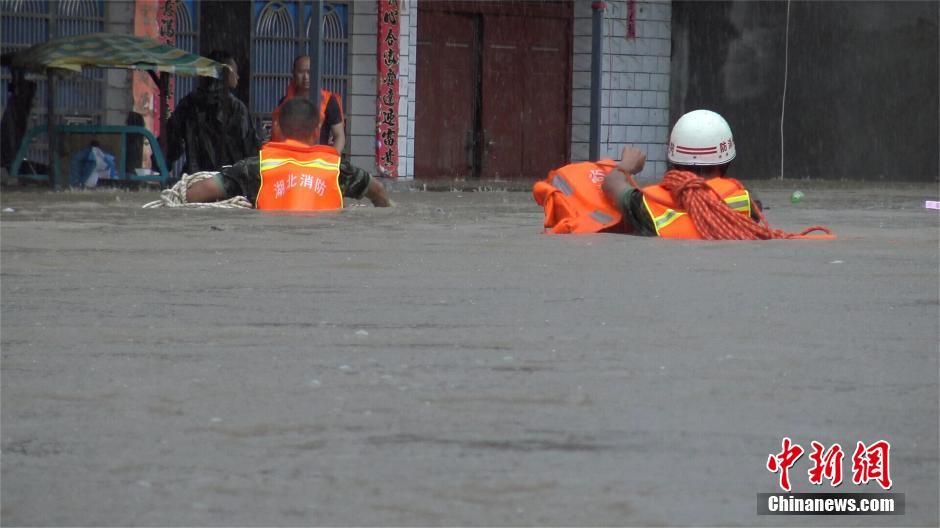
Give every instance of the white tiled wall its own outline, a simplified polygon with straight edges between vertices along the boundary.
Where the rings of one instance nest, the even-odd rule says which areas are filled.
[[[129,70],[111,68],[105,70],[105,109],[104,124],[111,125],[124,125],[129,111],[133,107],[131,81],[131,75]],[[105,3],[105,32],[116,34],[134,34],[134,16],[135,4],[131,1],[114,1]]]
[[[647,165],[641,176],[653,179],[665,172],[669,125],[669,97],[671,37],[671,0],[636,2],[636,39],[626,39],[627,0],[606,1],[603,24],[601,137],[600,156],[618,159],[623,145],[631,145],[646,151]],[[572,161],[585,161],[589,156],[590,82],[592,15],[591,0],[575,0],[571,150]]]
[[[354,164],[374,173],[376,169],[375,160],[375,134],[377,79],[377,2],[373,0],[360,0],[349,3],[352,15],[351,32],[351,55],[350,59],[351,87],[347,104],[347,132],[349,136],[351,160]],[[414,174],[415,42],[412,36],[416,33],[417,15],[417,2],[413,0],[401,1],[400,33],[399,106],[399,179],[413,179]]]
[[[399,179],[414,179],[414,151],[416,56],[417,12],[417,0],[408,0],[401,3],[400,67],[399,102]]]

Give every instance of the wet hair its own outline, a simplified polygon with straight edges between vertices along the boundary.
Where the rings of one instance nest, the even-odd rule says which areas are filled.
[[[201,86],[209,90],[225,93],[229,92],[227,70],[223,70],[222,74],[219,78],[207,77],[202,77],[200,81]],[[236,62],[234,58],[229,52],[218,49],[214,49],[209,53],[207,57],[212,60],[224,64],[229,65]]]
[[[214,49],[209,53],[208,58],[215,61],[220,63],[227,64],[230,62],[235,62],[234,58],[232,54],[226,51],[218,49]]]
[[[296,70],[297,68],[298,63],[303,59],[310,59],[310,55],[300,55],[296,57],[295,58],[292,65],[292,72]]]
[[[308,99],[303,97],[296,97],[285,102],[280,111],[279,124],[281,131],[286,138],[298,140],[308,140],[311,135],[319,129],[319,115],[316,105]]]

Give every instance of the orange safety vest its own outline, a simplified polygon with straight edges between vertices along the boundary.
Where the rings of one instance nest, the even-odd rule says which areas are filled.
[[[257,209],[266,210],[319,211],[343,209],[343,196],[339,185],[340,165],[340,155],[333,147],[320,145],[312,146],[289,139],[283,142],[268,142],[263,146],[259,155],[260,175],[261,184],[255,201]]]
[[[618,225],[621,220],[621,213],[606,197],[601,187],[606,177],[616,165],[613,160],[606,159],[595,162],[582,162],[567,165],[549,172],[547,178],[534,184],[533,195],[536,202],[544,208],[545,214],[544,224],[545,230],[556,234],[567,233],[595,233]]]
[[[677,206],[670,192],[658,184],[642,188],[643,202],[652,219],[655,230],[660,237],[683,239],[698,239],[702,238],[688,214]],[[736,180],[728,178],[716,177],[705,181],[706,185],[716,192],[725,203],[734,210],[750,218],[751,214],[751,200],[748,191]]]
[[[292,79],[289,83],[287,93],[283,101],[275,109],[272,113],[272,125],[271,129],[272,133],[271,141],[283,141],[284,137],[279,132],[278,122],[282,106],[289,100],[296,96],[296,86]],[[333,93],[325,89],[320,90],[319,125],[321,129],[326,119],[326,111],[331,96],[335,96],[340,107],[340,111],[342,114],[342,103],[341,96]]]

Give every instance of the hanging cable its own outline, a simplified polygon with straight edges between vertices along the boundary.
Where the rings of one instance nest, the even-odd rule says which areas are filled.
[[[785,108],[788,74],[788,58],[789,36],[790,6],[791,2],[787,0],[786,20],[785,29],[785,46],[784,77],[782,99],[781,104],[780,127],[780,172],[779,179],[784,179],[784,124]]]

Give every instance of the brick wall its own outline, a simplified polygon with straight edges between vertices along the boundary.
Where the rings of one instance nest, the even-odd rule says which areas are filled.
[[[603,20],[602,95],[600,156],[618,159],[623,145],[631,145],[646,151],[647,165],[641,176],[652,179],[662,174],[666,167],[666,149],[669,131],[669,99],[671,36],[671,5],[669,0],[636,2],[636,38],[627,39],[627,2],[623,0],[608,1]],[[592,10],[590,0],[575,0],[574,39],[571,148],[572,161],[585,161],[589,156]]]
[[[376,168],[375,161],[375,121],[377,85],[376,73],[377,33],[377,3],[373,0],[350,2],[352,18],[352,38],[350,63],[351,87],[347,104],[347,132],[349,136],[351,158],[353,163],[374,173]],[[399,178],[413,180],[415,93],[415,42],[413,38],[416,32],[417,16],[417,2],[413,0],[401,1],[400,33],[399,120]]]

